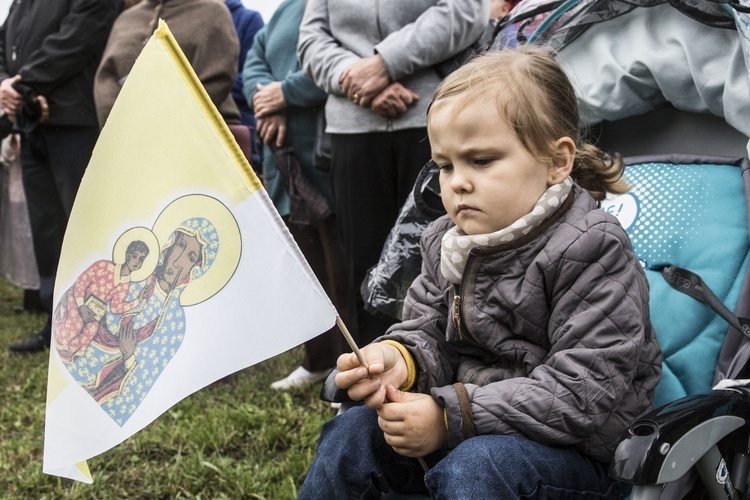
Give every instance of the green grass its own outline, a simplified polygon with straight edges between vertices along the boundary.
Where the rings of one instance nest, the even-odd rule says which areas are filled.
[[[211,498],[295,499],[314,454],[321,425],[335,412],[318,398],[320,385],[288,392],[271,391],[268,384],[285,375],[301,362],[302,349],[298,348],[237,373],[186,398],[141,431],[116,447],[87,461],[95,482],[90,485],[42,474],[43,437],[48,360],[49,352],[21,355],[9,353],[8,345],[39,329],[45,321],[44,316],[12,311],[22,302],[22,291],[0,279],[0,498]]]

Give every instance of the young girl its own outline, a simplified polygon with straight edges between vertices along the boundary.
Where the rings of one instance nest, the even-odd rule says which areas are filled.
[[[528,46],[478,57],[450,75],[436,90],[427,118],[433,160],[440,166],[441,196],[448,214],[427,228],[422,239],[423,272],[410,288],[402,323],[390,327],[388,334],[362,349],[367,368],[352,353],[339,357],[336,381],[354,399],[366,402],[327,422],[299,498],[376,498],[385,490],[428,493],[439,498],[515,498],[522,497],[619,498],[618,486],[607,476],[607,466],[620,436],[637,416],[650,408],[661,371],[661,355],[649,318],[647,280],[617,219],[596,208],[607,192],[623,193],[622,164],[591,145],[579,145],[578,114],[573,87],[550,53],[543,48]],[[423,457],[430,470],[425,474],[415,457]]]

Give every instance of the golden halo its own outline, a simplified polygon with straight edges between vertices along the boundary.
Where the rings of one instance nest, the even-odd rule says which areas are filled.
[[[138,240],[142,241],[147,245],[149,252],[144,261],[140,269],[131,273],[130,278],[131,282],[138,282],[147,278],[155,269],[160,253],[159,243],[156,236],[152,231],[145,227],[137,226],[127,230],[118,238],[113,247],[112,259],[114,263],[122,265],[126,262],[126,254],[127,248],[131,242]]]
[[[183,222],[191,218],[200,217],[206,219],[212,223],[219,237],[219,248],[217,256],[206,273],[188,283],[181,294],[180,299],[181,306],[190,306],[204,301],[217,293],[228,283],[238,266],[241,253],[241,239],[238,225],[233,215],[225,205],[215,198],[205,195],[194,194],[180,197],[171,202],[160,214],[154,224],[153,231],[161,244],[165,244],[173,232],[180,227]]]

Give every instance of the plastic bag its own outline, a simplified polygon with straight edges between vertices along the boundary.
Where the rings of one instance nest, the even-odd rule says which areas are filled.
[[[34,254],[32,237],[25,194],[22,181],[20,154],[20,135],[12,134],[2,140],[2,146],[0,150],[0,164],[3,171],[2,193],[0,195],[0,277],[22,288],[29,290],[35,290],[39,288],[39,277]]]
[[[378,264],[369,270],[361,286],[360,291],[364,299],[365,309],[374,314],[381,314],[400,320],[402,316],[403,303],[411,283],[421,272],[420,238],[425,228],[434,220],[446,213],[442,205],[438,180],[439,168],[434,162],[430,161],[420,171],[414,187],[401,209],[398,217],[385,242]]]

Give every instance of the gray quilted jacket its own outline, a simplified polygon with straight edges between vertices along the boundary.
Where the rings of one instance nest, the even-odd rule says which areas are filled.
[[[573,446],[600,461],[609,462],[619,437],[636,417],[652,407],[654,388],[661,376],[661,352],[649,319],[648,284],[627,236],[615,218],[598,209],[589,194],[577,186],[560,209],[539,228],[517,241],[489,249],[473,249],[460,288],[448,282],[440,272],[440,245],[443,234],[453,225],[447,217],[438,218],[422,236],[423,273],[413,283],[404,307],[404,320],[391,328],[386,336],[405,345],[418,364],[417,391],[430,394],[447,409],[450,448],[477,434],[502,434],[522,436],[551,445]]]

